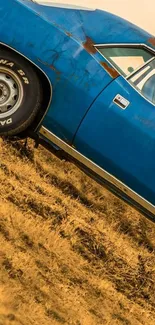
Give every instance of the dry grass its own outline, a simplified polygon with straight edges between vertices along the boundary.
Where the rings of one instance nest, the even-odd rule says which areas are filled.
[[[155,226],[86,176],[73,165],[68,162],[61,161],[41,147],[35,151],[31,142],[28,149],[24,149],[23,145],[19,143],[9,144],[0,139],[0,245],[0,260],[1,264],[0,275],[0,325],[58,325],[62,324],[73,325],[119,325],[155,325]]]

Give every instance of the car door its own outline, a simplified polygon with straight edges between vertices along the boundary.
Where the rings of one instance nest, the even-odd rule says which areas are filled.
[[[121,72],[121,76],[115,79],[100,95],[91,107],[88,113],[79,128],[74,140],[74,145],[77,151],[78,151],[96,166],[96,170],[99,176],[104,178],[122,191],[126,192],[141,203],[141,196],[146,204],[150,201],[152,208],[155,203],[155,102],[150,95],[146,88],[146,83],[142,79],[148,82],[154,79],[147,79],[147,75],[154,78],[155,74],[155,64],[154,53],[148,51],[142,48],[122,47],[112,53],[107,48],[104,54],[106,58],[109,54],[108,60]],[[143,92],[139,85],[143,83]]]

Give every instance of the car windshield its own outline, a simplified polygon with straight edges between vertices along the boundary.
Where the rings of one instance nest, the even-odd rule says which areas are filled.
[[[142,68],[137,72],[135,73],[130,77],[128,79],[133,86],[141,93],[144,97],[155,105],[155,57],[154,59]]]

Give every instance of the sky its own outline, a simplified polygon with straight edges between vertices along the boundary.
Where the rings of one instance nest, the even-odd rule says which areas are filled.
[[[78,5],[95,8],[100,8],[104,10],[109,11],[122,17],[129,20],[154,35],[155,35],[155,0],[55,0],[52,2],[62,3],[64,3]],[[43,2],[51,2],[53,1],[51,0],[39,0]]]

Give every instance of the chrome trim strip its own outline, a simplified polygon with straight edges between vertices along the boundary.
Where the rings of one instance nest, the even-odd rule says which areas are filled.
[[[44,118],[47,113],[51,103],[53,91],[53,88],[51,82],[49,78],[42,69],[31,60],[21,53],[15,49],[8,45],[2,42],[0,42],[0,45],[2,45],[8,48],[17,53],[23,57],[30,62],[43,73],[48,81],[50,88],[51,91],[50,98],[47,108],[40,122],[38,123],[40,124],[36,127],[35,132],[37,131],[42,122]]]
[[[101,43],[99,44],[94,44],[94,47],[99,48],[104,47],[106,48],[115,47],[119,46],[117,47],[134,47],[132,46],[139,48],[145,48],[149,50],[154,53],[155,53],[155,49],[150,46],[146,45],[148,44],[142,43],[112,43],[106,44],[108,43],[104,44],[106,43],[102,44]]]
[[[129,48],[134,46],[135,47],[139,48],[143,48],[147,49],[153,53],[155,56],[155,50],[145,44],[129,43],[117,43],[119,44],[116,43],[112,44],[98,44],[94,45],[94,46],[98,52],[105,60],[109,62],[110,65],[121,75],[123,79],[127,81],[130,86],[141,96],[148,102],[153,106],[155,106],[155,104],[148,99],[133,86],[135,85],[131,85],[133,84],[129,82],[128,77],[132,76],[131,75],[131,74],[129,76],[125,77],[121,74],[120,73],[120,71],[99,51],[99,48],[105,48],[122,47],[127,47]],[[139,70],[144,67],[143,66],[143,65],[137,69],[137,71],[134,71],[132,74],[133,74]],[[154,57],[147,61],[146,65],[147,64],[151,61],[150,60],[154,60],[155,57]],[[145,67],[145,64],[144,65]]]
[[[40,135],[41,135],[49,140],[54,144],[66,152],[81,163],[83,164],[95,173],[100,176],[100,177],[113,185],[132,199],[141,206],[150,212],[155,215],[155,206],[148,201],[143,198],[138,194],[131,189],[120,181],[117,178],[110,174],[99,166],[72,147],[59,138],[54,134],[44,127],[42,126],[40,130],[39,131]]]
[[[53,1],[49,2],[45,0],[30,0],[33,2],[38,4],[39,5],[45,6],[58,8],[69,9],[82,10],[91,11],[95,11],[96,9],[89,8],[75,5],[71,4],[59,3],[57,3]]]
[[[155,57],[152,57],[151,59],[146,62],[142,65],[138,67],[138,68],[134,70],[135,71],[128,75],[127,76],[125,79],[128,80],[129,79],[135,74],[142,69],[146,67],[144,66],[146,66],[151,62],[154,60],[155,60]]]

